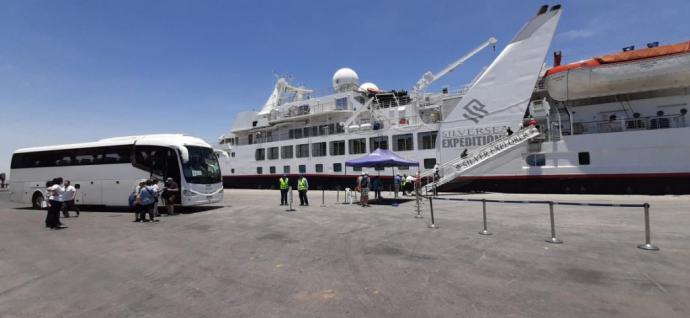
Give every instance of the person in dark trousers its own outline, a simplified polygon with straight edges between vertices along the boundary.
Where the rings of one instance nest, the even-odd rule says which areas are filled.
[[[130,195],[130,205],[132,208],[135,215],[135,221],[133,222],[140,222],[142,221],[140,217],[141,215],[141,211],[142,207],[140,199],[140,191],[144,188],[146,180],[140,180]]]
[[[140,189],[139,194],[139,200],[141,205],[140,214],[139,220],[143,222],[156,222],[155,216],[153,211],[153,207],[155,202],[155,192],[152,180],[146,180],[144,187]],[[150,215],[149,216],[149,220],[146,219],[146,214]]]
[[[382,199],[381,194],[381,189],[382,187],[380,179],[377,175],[376,177],[373,178],[372,183],[372,188],[374,192],[375,196],[375,199]]]
[[[62,225],[59,219],[59,215],[62,204],[62,198],[64,189],[62,185],[63,179],[61,178],[55,178],[47,184],[48,186],[47,191],[49,203],[48,209],[45,222],[46,226],[51,229],[63,229]]]
[[[167,211],[167,215],[175,215],[174,209],[175,203],[179,194],[179,187],[177,183],[171,178],[167,178],[164,184],[164,188],[162,193],[162,197],[164,201]]]
[[[279,180],[279,186],[281,198],[281,201],[280,205],[282,206],[284,205],[288,205],[288,196],[289,184],[289,180],[286,174],[283,174],[281,178]]]
[[[62,208],[62,212],[64,217],[69,218],[69,210],[75,210],[77,218],[80,214],[80,209],[75,205],[75,201],[77,189],[71,185],[71,180],[64,180],[64,191]]]
[[[308,182],[306,178],[303,174],[300,174],[300,178],[298,180],[297,185],[299,194],[300,204],[302,206],[307,206],[309,205],[308,201],[307,192],[309,187]]]
[[[3,171],[3,173],[0,173],[0,189],[3,188],[5,188],[6,175]]]
[[[360,205],[363,207],[369,207],[368,200],[369,202],[369,198],[368,194],[371,187],[370,180],[368,173],[365,172],[361,179],[360,180],[360,194],[361,192],[360,201]]]

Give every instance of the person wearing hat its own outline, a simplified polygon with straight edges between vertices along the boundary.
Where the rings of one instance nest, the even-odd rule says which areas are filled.
[[[300,174],[300,178],[298,179],[297,186],[299,194],[300,204],[300,206],[307,206],[309,205],[308,201],[307,192],[309,187],[308,182],[304,174]]]
[[[368,194],[370,187],[370,179],[368,173],[365,172],[360,181],[360,202],[362,207],[367,207],[369,206],[368,201]]]
[[[179,187],[177,183],[170,177],[165,180],[162,196],[167,210],[167,215],[174,215],[174,206],[176,201],[179,194]]]
[[[279,186],[281,197],[281,201],[280,205],[282,206],[284,205],[288,205],[288,196],[289,184],[289,180],[286,174],[283,174],[281,178],[279,180]]]

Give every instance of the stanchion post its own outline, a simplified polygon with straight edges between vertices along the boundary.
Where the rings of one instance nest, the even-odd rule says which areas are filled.
[[[431,219],[431,223],[429,226],[429,228],[436,229],[440,228],[435,223],[434,213],[433,208],[432,197],[429,197],[428,200],[429,200],[430,208]]]
[[[339,196],[339,188],[337,188],[337,190],[336,203],[338,204],[340,203]]]
[[[645,244],[638,245],[638,248],[645,250],[657,251],[659,248],[651,243],[651,233],[650,224],[649,209],[650,205],[648,203],[644,203],[644,210],[645,232]]]
[[[481,235],[492,235],[492,233],[488,231],[487,226],[487,222],[486,203],[486,199],[482,199],[482,203],[483,219],[483,230],[478,233]]]
[[[550,201],[548,204],[549,204],[550,225],[551,225],[551,238],[547,239],[546,242],[554,244],[560,244],[564,242],[556,237],[555,229],[554,210],[554,203]]]
[[[325,188],[322,187],[322,202],[321,207],[326,207],[325,202]]]
[[[421,206],[420,202],[419,193],[416,193],[416,209],[417,215],[416,213],[415,218],[416,218],[420,219],[424,217],[421,214]]]
[[[291,212],[296,211],[293,207],[293,190],[291,186],[289,188],[289,209],[285,211],[287,212]]]

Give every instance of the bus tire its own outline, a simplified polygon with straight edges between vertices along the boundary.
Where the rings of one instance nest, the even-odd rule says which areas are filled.
[[[35,192],[32,198],[32,208],[37,209],[42,209],[43,203],[45,200],[44,195],[39,192]]]

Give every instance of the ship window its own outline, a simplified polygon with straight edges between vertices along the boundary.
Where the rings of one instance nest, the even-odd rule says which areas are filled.
[[[262,167],[257,167],[256,172],[257,170],[257,174],[262,174],[263,170],[262,172]]]
[[[252,123],[252,127],[256,127],[258,123],[258,121],[253,121]]]
[[[326,142],[320,142],[318,143],[313,143],[312,146],[312,156],[315,157],[320,157],[325,156],[327,155]]]
[[[393,138],[393,143],[394,151],[409,151],[414,150],[413,143],[413,135],[411,134],[405,134],[401,135],[394,135]]]
[[[401,166],[397,168],[399,169],[397,170],[409,170],[409,166]]]
[[[304,128],[303,129],[303,136],[306,138],[311,136],[311,129],[310,127],[306,127]]]
[[[318,128],[317,126],[314,126],[310,127],[311,131],[311,136],[317,136],[318,132]]]
[[[302,158],[309,157],[309,144],[299,144],[298,146],[297,144],[296,157],[298,158]]]
[[[356,172],[362,171],[362,167],[353,167],[353,171],[358,171]]]
[[[275,174],[276,172],[276,167],[274,166],[270,166],[269,169],[270,174]]]
[[[318,126],[318,135],[321,136],[326,135],[327,133],[328,126],[326,125],[320,125],[322,126]]]
[[[335,106],[336,110],[346,110],[348,104],[347,97],[342,97],[344,98],[339,98],[335,100]]]
[[[293,129],[289,129],[288,134],[288,139],[293,139],[295,138],[294,134],[294,130]]]
[[[580,165],[589,165],[590,163],[590,153],[588,152],[579,152],[578,155],[578,161]]]
[[[388,149],[388,136],[380,136],[378,137],[371,137],[370,140],[370,152],[372,152],[378,148],[383,149]]]
[[[385,167],[375,167],[375,170],[378,171],[384,171],[385,169]]]
[[[248,136],[248,144],[253,144],[253,136],[254,135],[250,134]]]
[[[426,132],[418,133],[418,148],[422,150],[427,149],[435,149],[436,147],[437,132],[435,131],[429,131],[431,132]]]
[[[283,165],[283,173],[288,174],[290,173],[290,167],[289,165],[285,165],[284,167]]]
[[[331,134],[335,134],[335,125],[333,124],[329,124],[328,127],[328,133]]]
[[[544,166],[545,164],[545,155],[543,154],[531,154],[533,155],[528,155],[526,158],[526,163],[530,166]]]
[[[299,165],[298,170],[299,168],[299,173],[306,173],[306,165]]]
[[[302,129],[300,128],[294,130],[294,137],[295,139],[299,139],[302,138]]]
[[[233,167],[231,170],[232,175],[233,174],[235,173],[235,169]]]
[[[340,163],[334,163],[333,166],[333,171],[336,172],[341,172],[342,170],[342,164]]]
[[[279,159],[279,147],[272,147],[268,148],[268,153],[267,158],[270,160],[274,160]]]
[[[287,145],[289,146],[282,146],[281,149],[281,158],[284,159],[289,159],[293,158],[293,146],[291,145]]]
[[[336,133],[344,133],[344,126],[342,126],[339,122],[336,126]]]
[[[427,158],[423,160],[424,166],[425,169],[430,169],[434,168],[434,167],[436,163],[436,158]]]
[[[345,141],[331,141],[330,144],[330,155],[332,156],[345,155]]]
[[[261,160],[265,160],[265,148],[258,148],[260,149],[256,149],[255,154],[255,160],[259,161]]]
[[[366,153],[366,139],[362,138],[358,139],[353,139],[349,140],[349,154],[359,154]]]
[[[323,164],[316,164],[315,167],[315,172],[320,173],[324,172],[323,171]]]

